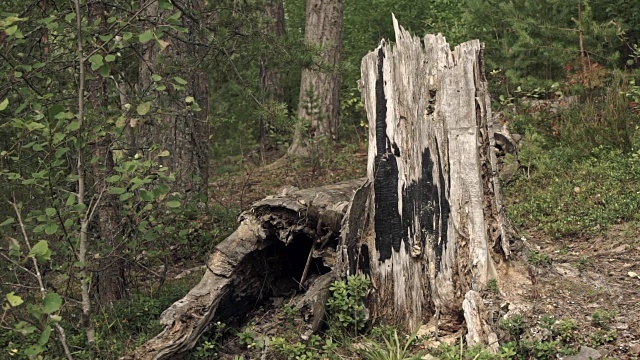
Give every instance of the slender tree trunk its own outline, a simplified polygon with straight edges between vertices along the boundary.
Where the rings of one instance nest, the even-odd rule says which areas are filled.
[[[356,192],[348,218],[343,225],[344,274],[363,273],[371,277],[374,291],[368,300],[373,318],[414,329],[434,316],[451,328],[460,327],[463,313],[467,324],[469,344],[496,342],[497,337],[487,323],[480,295],[489,280],[497,279],[496,263],[504,261],[510,254],[509,239],[497,175],[490,105],[483,65],[483,45],[477,40],[458,45],[453,52],[443,36],[426,35],[424,39],[413,37],[394,21],[397,44],[393,47],[385,42],[363,59],[361,88],[369,122],[368,183]]]
[[[266,94],[267,106],[271,106],[276,102],[283,102],[284,92],[282,81],[283,77],[281,71],[275,66],[274,61],[267,57],[261,60],[259,74],[262,91]],[[285,35],[285,28],[284,5],[282,0],[270,0],[265,3],[264,9],[265,17],[265,40],[270,42],[277,41]],[[273,130],[277,131],[274,126],[273,122],[269,115],[272,111],[267,111],[265,116],[260,118],[260,128],[259,141],[263,152],[270,147],[271,137]]]
[[[101,244],[98,250],[101,255],[99,265],[101,270],[98,274],[98,290],[100,301],[108,303],[122,298],[124,287],[124,265],[119,254],[120,246],[119,217],[116,207],[117,199],[114,195],[105,194],[101,196],[102,201],[97,206],[99,237]],[[93,141],[93,164],[92,169],[94,188],[99,192],[106,191],[107,185],[106,178],[114,173],[114,164],[112,148],[112,139],[108,133],[104,136],[100,136]],[[104,119],[108,119],[108,93],[107,88],[108,84],[105,78],[96,71],[91,71],[91,78],[87,83],[88,102],[92,109],[89,113],[98,124]],[[107,10],[103,3],[94,1],[89,4],[89,16],[90,22],[100,18],[100,32],[106,31]]]
[[[296,129],[293,142],[288,151],[289,155],[303,155],[307,154],[305,137],[318,138],[323,137],[334,141],[338,140],[339,111],[340,105],[339,97],[341,78],[338,67],[340,63],[342,44],[343,0],[307,0],[306,12],[305,43],[317,47],[320,52],[315,65],[311,68],[302,71],[298,111],[299,124]],[[303,124],[310,126],[306,135],[303,131]]]
[[[154,114],[155,119],[146,119],[139,127],[137,143],[144,154],[151,155],[150,150],[155,144],[159,151],[168,150],[170,155],[160,160],[162,165],[167,167],[175,177],[174,190],[179,192],[206,193],[208,178],[208,167],[209,153],[208,144],[210,132],[208,122],[209,104],[208,76],[203,62],[203,51],[196,45],[198,28],[197,17],[204,12],[204,0],[193,0],[183,5],[184,10],[191,12],[182,16],[184,26],[189,31],[184,42],[177,37],[167,38],[171,41],[162,51],[154,41],[149,41],[145,46],[140,67],[139,85],[145,97],[155,98],[154,108],[160,105],[173,107],[179,112],[168,115]],[[188,81],[184,91],[173,91],[168,98],[154,95],[154,84],[150,76],[154,74],[171,70],[175,69],[171,76],[178,76]],[[146,9],[148,19],[158,18],[160,14],[157,0],[146,0],[153,2]],[[161,50],[163,56],[162,70],[158,62]],[[199,106],[192,106],[195,102]],[[195,58],[196,64],[192,64]]]
[[[87,269],[88,265],[87,256],[88,242],[87,233],[88,235],[89,216],[87,211],[86,215],[81,217],[80,224],[78,251],[78,260],[80,269],[79,273],[81,293],[81,302],[82,312],[80,322],[82,327],[85,332],[88,344],[91,345],[95,344],[95,330],[91,316],[91,309],[90,286],[91,278]],[[84,52],[82,30],[82,14],[80,6],[80,0],[74,0],[74,10],[76,17],[76,30],[77,52],[79,60],[78,95],[78,112],[77,116],[79,124],[78,143],[82,144],[86,139],[82,136],[83,126],[86,126],[85,121],[85,69]],[[81,206],[86,206],[85,201],[86,189],[84,149],[78,146],[77,155],[77,172],[78,178],[77,187],[77,204]]]

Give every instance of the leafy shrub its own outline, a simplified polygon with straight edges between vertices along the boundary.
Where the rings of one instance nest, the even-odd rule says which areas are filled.
[[[360,275],[350,275],[346,281],[341,280],[334,282],[330,288],[332,295],[327,302],[328,313],[331,326],[340,328],[347,331],[352,330],[356,332],[362,330],[366,324],[367,316],[367,312],[364,303],[364,298],[368,293],[370,284],[370,280],[364,276]]]

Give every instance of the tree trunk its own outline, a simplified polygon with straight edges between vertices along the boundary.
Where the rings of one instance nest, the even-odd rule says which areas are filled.
[[[197,17],[204,12],[204,0],[192,0],[183,6],[190,13],[183,16],[183,26],[189,30],[185,40],[175,36],[170,37],[171,43],[166,43],[164,49],[160,49],[156,41],[149,41],[145,46],[140,67],[140,87],[144,95],[155,99],[156,104],[177,109],[173,114],[155,114],[155,120],[147,119],[140,125],[137,142],[144,153],[151,156],[150,150],[156,145],[158,151],[169,150],[169,156],[161,158],[161,165],[166,166],[175,177],[174,191],[198,193],[206,193],[208,180],[208,164],[209,156],[208,143],[210,131],[208,122],[209,106],[208,76],[203,63],[202,51],[196,44],[198,29]],[[154,94],[154,83],[150,80],[153,74],[170,71],[172,67],[176,70],[169,75],[183,78],[188,82],[183,91],[170,89],[169,97]],[[153,3],[145,9],[148,18],[153,19],[160,16],[157,0],[147,0]],[[158,64],[158,56],[161,51],[165,52],[161,70]],[[193,59],[198,59],[195,65]],[[190,97],[194,101],[187,101]]]
[[[283,102],[284,98],[283,78],[280,70],[275,66],[275,62],[271,60],[273,57],[266,56],[261,61],[259,72],[260,80],[260,84],[268,106],[272,106],[277,102]],[[284,5],[282,0],[267,0],[264,5],[265,20],[264,33],[264,39],[270,43],[280,40],[285,34],[285,20]],[[261,147],[262,155],[268,148],[272,147],[272,132],[277,130],[269,114],[273,111],[267,111],[265,116],[260,117],[259,132],[259,140]]]
[[[124,265],[120,253],[120,219],[116,206],[117,200],[114,195],[104,193],[101,197],[101,202],[97,204],[97,211],[100,246],[97,247],[101,256],[98,266],[101,270],[98,273],[98,294],[101,302],[108,303],[121,299],[124,291]],[[92,170],[94,186],[97,192],[106,192],[107,186],[106,178],[114,173],[113,142],[109,133],[105,135],[95,138],[93,142],[93,163]],[[99,125],[102,120],[109,118],[107,112],[109,108],[106,78],[100,75],[98,71],[91,71],[91,79],[87,81],[87,90],[89,103],[92,109],[89,113],[93,118],[94,124]],[[106,32],[107,9],[102,2],[89,2],[89,18],[93,21],[100,19],[100,33]]]
[[[434,316],[452,328],[461,325],[462,313],[467,324],[469,344],[494,343],[497,338],[485,321],[480,295],[489,280],[497,278],[496,263],[508,259],[510,254],[509,234],[501,199],[495,154],[490,102],[483,65],[483,44],[476,40],[461,44],[452,52],[443,36],[426,35],[423,40],[412,36],[398,25],[394,17],[397,44],[393,47],[384,41],[363,59],[361,89],[369,121],[368,182],[356,194],[343,229],[343,273],[363,273],[371,277],[374,290],[370,297],[370,309],[374,318],[414,329]]]
[[[339,95],[341,80],[339,68],[342,46],[342,34],[343,0],[307,0],[306,13],[305,42],[310,45],[318,48],[320,52],[313,67],[302,71],[298,110],[299,123],[296,128],[293,142],[288,151],[289,155],[307,155],[305,137],[322,138],[338,141],[338,120],[340,105]],[[303,130],[304,124],[309,126],[308,133],[304,135]]]

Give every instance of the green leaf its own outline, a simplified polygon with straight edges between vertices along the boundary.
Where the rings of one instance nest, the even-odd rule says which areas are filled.
[[[11,292],[6,295],[6,298],[9,303],[12,307],[16,307],[20,305],[24,302],[22,298],[14,293],[15,292]]]
[[[110,183],[114,183],[120,180],[121,179],[121,175],[116,175],[118,174],[114,175],[113,175],[106,178],[106,181]]]
[[[51,235],[56,233],[59,228],[60,227],[56,224],[54,223],[50,223],[45,226],[45,232],[47,235]]]
[[[157,74],[153,74],[152,76],[152,80],[155,82],[157,82],[161,80],[162,78],[163,77]]]
[[[67,206],[71,206],[75,204],[76,202],[76,198],[75,194],[71,193],[67,199],[66,204]]]
[[[167,150],[163,150],[162,152],[158,154],[158,157],[166,157],[170,155],[170,152]]]
[[[47,326],[43,331],[38,342],[39,345],[44,346],[46,345],[49,340],[52,330],[51,326]]]
[[[140,193],[140,198],[144,201],[150,201],[154,199],[154,196],[152,192],[143,190]]]
[[[67,125],[65,130],[71,132],[71,131],[75,131],[79,129],[80,127],[80,122],[78,121],[72,121]]]
[[[15,219],[12,217],[10,217],[8,218],[0,224],[0,227],[4,226],[9,225],[15,222]]]
[[[123,35],[123,40],[126,41],[130,40],[133,36],[133,33],[131,32],[124,32]]]
[[[51,217],[55,215],[56,213],[56,209],[54,208],[48,208],[44,210],[46,211],[45,212],[47,216]]]
[[[151,102],[145,102],[138,105],[137,110],[138,114],[142,116],[147,114],[149,111],[151,106]]]
[[[4,99],[1,103],[0,101],[0,111],[2,111],[6,109],[8,105],[9,101],[8,102],[8,98]]]
[[[52,323],[56,323],[61,321],[62,319],[63,318],[59,315],[52,315],[50,316],[50,320]]]
[[[114,195],[118,195],[122,194],[126,192],[126,190],[125,188],[115,187],[110,189],[109,189],[108,193]]]
[[[157,198],[158,197],[161,195],[164,195],[168,193],[169,191],[169,187],[165,184],[159,184],[156,189],[153,190],[154,196],[155,194]]]
[[[46,295],[43,300],[44,306],[43,304],[42,312],[46,314],[50,314],[55,312],[59,310],[60,309],[62,304],[62,300],[61,296],[56,293],[51,292]]]
[[[65,20],[66,22],[70,22],[75,19],[76,15],[75,12],[72,12],[70,13],[65,16]]]
[[[190,96],[188,96],[185,98],[185,102],[188,103],[193,103],[195,101],[194,97]]]
[[[39,260],[43,261],[44,260],[49,260],[51,255],[51,251],[48,246],[48,242],[45,240],[40,240],[37,244],[33,246],[29,254],[29,257],[35,257]]]
[[[148,30],[139,35],[139,40],[141,43],[145,43],[151,40],[154,36],[154,34],[152,30]]]
[[[15,34],[18,29],[18,26],[16,25],[14,25],[10,27],[6,29],[5,28],[5,33],[10,36]]]
[[[168,0],[159,0],[158,2],[160,9],[167,10],[169,10],[173,8],[173,7],[172,3]]]
[[[182,85],[186,85],[188,82],[185,80],[181,78],[176,76],[175,78],[174,76],[174,79],[178,84]]]
[[[44,351],[44,349],[42,346],[38,345],[31,345],[24,351],[26,355],[32,358],[35,357]]]
[[[107,64],[103,64],[105,65],[101,66],[99,72],[102,77],[108,77],[110,74],[111,67]]]
[[[111,54],[110,54],[106,56],[105,57],[105,61],[108,62],[112,62],[116,60],[116,56]]]
[[[120,201],[125,201],[132,197],[133,195],[133,193],[123,193],[125,194],[121,194],[119,198],[120,198]]]
[[[91,70],[96,70],[103,66],[104,62],[103,61],[103,56],[99,54],[95,54],[90,57],[89,58],[88,60],[91,64]]]
[[[166,203],[167,207],[172,208],[177,208],[181,206],[181,205],[180,201],[176,200],[171,200]]]

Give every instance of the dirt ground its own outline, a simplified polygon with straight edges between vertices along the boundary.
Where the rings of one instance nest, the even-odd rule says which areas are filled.
[[[623,359],[640,359],[640,278],[633,275],[640,273],[640,232],[635,224],[619,224],[614,226],[603,236],[556,240],[534,233],[525,238],[530,248],[540,253],[528,258],[529,262],[548,259],[549,263],[532,266],[535,270],[522,293],[523,299],[528,300],[529,308],[524,312],[532,323],[540,321],[544,315],[552,316],[558,320],[573,319],[577,325],[578,336],[586,343],[599,350],[603,357]],[[597,338],[598,331],[605,328],[616,333],[616,339],[603,345],[592,343],[592,337]],[[547,255],[546,259],[540,255]]]

